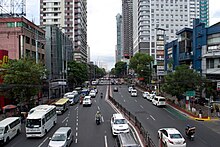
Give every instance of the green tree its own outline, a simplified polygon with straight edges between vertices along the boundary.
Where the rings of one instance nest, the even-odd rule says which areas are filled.
[[[144,78],[144,82],[148,82],[149,84],[150,80],[151,74],[152,73],[151,64],[153,60],[153,57],[149,56],[151,55],[140,53],[136,53],[131,59],[129,64],[129,68],[133,69],[138,75],[138,77],[140,77]]]
[[[71,85],[74,89],[74,86],[76,86],[80,85],[85,81],[88,79],[88,68],[87,64],[74,61],[70,62],[68,64],[68,82],[70,87]]]
[[[31,97],[36,96],[42,87],[42,82],[44,78],[45,76],[46,78],[46,70],[42,63],[36,64],[34,60],[28,59],[21,59],[19,60],[9,60],[9,62],[8,63],[3,65],[2,67],[5,71],[1,73],[2,78],[3,76],[4,83],[8,89],[6,93],[5,93],[7,98],[9,98],[18,103],[29,102]]]
[[[201,88],[203,82],[203,78],[197,72],[192,69],[191,68],[190,70],[188,65],[181,65],[176,67],[175,72],[169,73],[169,74],[165,76],[165,82],[162,86],[162,91],[163,91],[170,94],[174,96],[176,96],[180,99],[184,94],[186,91],[190,91],[200,89],[200,86]]]
[[[116,63],[115,66],[115,75],[118,77],[122,77],[126,74],[127,68],[127,63],[122,61],[120,61]]]
[[[111,75],[115,75],[115,68],[112,68],[110,72]]]

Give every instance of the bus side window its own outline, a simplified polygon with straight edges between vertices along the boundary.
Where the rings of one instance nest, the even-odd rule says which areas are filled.
[[[45,118],[43,118],[42,121],[42,125],[46,124],[45,123]]]

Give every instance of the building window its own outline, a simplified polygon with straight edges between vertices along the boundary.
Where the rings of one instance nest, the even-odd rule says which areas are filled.
[[[25,41],[27,44],[30,44],[30,38],[26,36]]]

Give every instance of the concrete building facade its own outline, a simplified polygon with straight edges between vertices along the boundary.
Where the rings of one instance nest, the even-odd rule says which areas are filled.
[[[141,0],[133,0],[133,27],[134,25],[133,34],[133,50],[134,54],[138,52],[146,53],[154,57],[155,61],[155,64],[159,63],[163,63],[164,59],[164,42],[173,40],[177,38],[176,32],[180,30],[185,27],[193,27],[193,19],[199,18],[200,14],[200,0]],[[164,65],[158,65],[156,70],[159,71],[156,75],[160,76],[164,75]]]
[[[63,31],[69,38],[73,40],[74,44],[74,59],[78,61],[87,62],[87,1],[85,0],[49,0],[51,1],[45,0],[40,0],[40,23],[42,26],[45,25],[55,25]]]
[[[1,36],[0,43],[0,49],[7,50],[9,59],[19,59],[27,57],[36,59],[37,62],[40,62],[45,63],[45,31],[37,26],[33,23],[23,17],[12,17],[8,18],[0,18],[0,32]]]
[[[133,56],[133,0],[122,0],[122,45],[123,53],[123,57],[129,59]]]
[[[116,16],[117,33],[117,38],[116,53],[116,64],[119,60],[120,62],[123,57],[122,41],[122,15],[118,14]]]

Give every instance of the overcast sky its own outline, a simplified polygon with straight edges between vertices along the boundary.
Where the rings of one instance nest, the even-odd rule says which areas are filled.
[[[121,0],[87,0],[88,4],[88,45],[90,46],[91,52],[91,60],[95,62],[96,64],[100,63],[101,64],[106,64],[108,65],[108,69],[111,69],[114,65],[115,61],[115,57],[116,33],[116,21],[115,17],[117,13],[121,13]],[[27,18],[30,20],[34,20],[38,25],[39,23],[39,0],[26,0]],[[210,14],[210,25],[220,21],[220,1],[218,0],[209,0],[210,4],[210,10],[209,8]]]

